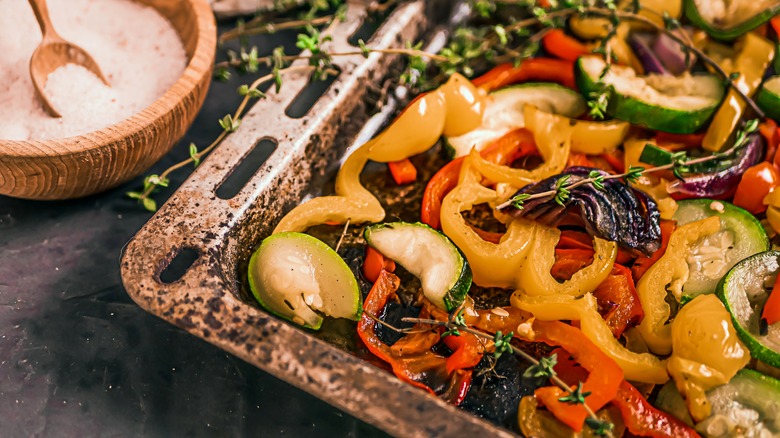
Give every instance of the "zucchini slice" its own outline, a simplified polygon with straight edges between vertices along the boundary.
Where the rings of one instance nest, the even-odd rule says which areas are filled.
[[[712,415],[696,426],[697,431],[708,437],[776,437],[780,435],[780,381],[750,369],[741,369],[727,384],[719,386],[707,392],[707,397],[712,407]]]
[[[266,237],[250,259],[248,271],[249,286],[253,294],[263,308],[280,317],[311,329],[320,329],[323,319],[320,313],[332,317],[359,320],[362,310],[362,298],[357,281],[352,271],[340,256],[331,248],[320,240],[306,234],[295,232],[283,232]]]
[[[395,222],[375,225],[366,228],[364,236],[369,245],[396,262],[421,280],[423,292],[426,298],[438,307],[447,311],[458,308],[466,298],[472,282],[472,273],[467,261],[461,252],[445,235],[422,223]]]
[[[722,40],[732,40],[761,25],[780,11],[780,1],[776,0],[685,0],[684,9],[685,16],[696,26],[702,29],[714,38]]]
[[[780,251],[767,251],[748,258],[735,265],[722,280],[718,286],[717,294],[731,314],[737,334],[749,349],[753,357],[775,367],[780,367],[780,323],[772,324],[766,328],[766,332],[762,334],[760,323],[761,314],[765,303],[769,296],[775,279],[780,269]]]
[[[776,121],[780,120],[780,75],[769,77],[763,84],[762,87],[758,92],[756,98],[756,102],[761,109],[770,117]],[[780,59],[779,55],[777,59]]]
[[[575,118],[585,113],[587,107],[584,99],[575,91],[557,84],[549,83],[527,83],[508,87],[493,92],[487,98],[487,102],[480,127],[465,134],[455,137],[445,137],[445,145],[453,158],[468,155],[473,147],[481,150],[490,143],[511,131],[525,126],[523,109],[526,104],[531,104],[543,111]]]
[[[715,216],[721,219],[721,230],[696,243],[687,258],[690,275],[683,287],[683,296],[694,297],[701,294],[714,293],[719,281],[735,264],[748,257],[769,249],[769,240],[763,227],[755,217],[745,210],[727,202],[705,199],[678,201],[678,209],[673,218],[681,225]]]
[[[724,85],[717,76],[709,74],[684,75],[678,76],[651,74],[639,77],[631,67],[612,65],[608,72],[601,81],[608,87],[609,97],[607,112],[612,117],[651,129],[674,133],[685,134],[696,132],[706,124],[718,107],[724,96]],[[575,66],[575,78],[580,91],[586,96],[599,91],[599,79],[606,64],[602,58],[591,56],[579,58]]]

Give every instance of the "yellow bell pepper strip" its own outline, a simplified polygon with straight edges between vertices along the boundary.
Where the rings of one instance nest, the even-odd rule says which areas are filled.
[[[537,225],[534,235],[533,242],[528,253],[530,255],[522,265],[518,273],[516,289],[521,290],[529,296],[540,296],[563,295],[578,297],[595,290],[611,273],[617,254],[617,243],[594,237],[594,247],[595,253],[591,264],[576,272],[570,279],[560,283],[551,275],[551,270],[556,260],[555,249],[560,237],[560,230],[542,225]]]
[[[571,142],[573,129],[569,118],[545,112],[527,104],[524,108],[524,115],[526,128],[533,132],[536,146],[540,154],[544,160],[544,164],[533,170],[517,169],[506,165],[502,165],[489,162],[473,151],[471,157],[474,168],[490,181],[508,183],[520,188],[532,181],[537,181],[559,173],[564,169],[571,149]]]
[[[385,218],[385,211],[373,194],[361,185],[359,177],[362,170],[367,162],[371,144],[367,144],[355,150],[345,161],[336,178],[336,195],[314,198],[296,207],[281,219],[274,230],[274,234],[282,232],[293,231],[302,232],[312,226],[327,222],[338,223],[344,223],[349,219],[351,223],[380,222]]]
[[[426,151],[436,143],[441,135],[458,136],[477,128],[482,123],[482,115],[485,106],[484,102],[485,92],[480,90],[460,74],[453,74],[448,81],[437,89],[421,96],[411,103],[386,130],[369,142],[371,150],[369,159],[379,162],[395,162]]]
[[[453,74],[447,82],[436,90],[420,96],[410,104],[386,130],[356,150],[345,160],[336,178],[336,195],[316,198],[296,207],[282,219],[273,232],[304,231],[311,226],[324,223],[344,223],[348,220],[353,223],[378,222],[384,219],[385,213],[380,203],[360,182],[360,174],[368,160],[383,162],[395,162],[426,151],[436,143],[441,135],[460,135],[479,126],[484,108],[484,91],[480,90],[460,74]]]
[[[573,126],[572,136],[571,151],[591,155],[597,155],[610,153],[622,145],[630,127],[630,123],[618,120],[602,121],[590,121],[569,119],[569,123]]]
[[[515,288],[519,271],[528,251],[536,224],[521,220],[511,222],[498,244],[485,241],[467,223],[461,212],[469,210],[475,205],[492,201],[497,193],[473,181],[458,186],[446,196],[442,204],[440,219],[442,230],[465,255],[471,268],[474,283],[483,287]],[[468,167],[469,158],[464,161],[463,167]]]
[[[679,303],[682,295],[682,286],[687,281],[689,274],[689,268],[686,259],[693,245],[702,238],[716,232],[720,229],[720,218],[712,217],[707,219],[690,223],[680,227],[672,233],[666,250],[663,256],[646,271],[637,284],[637,290],[645,315],[639,326],[639,331],[650,351],[660,355],[669,355],[672,350],[672,330],[671,325],[667,323],[671,312],[670,306],[666,303],[667,290],[671,291]]]
[[[617,362],[623,371],[626,379],[637,382],[660,384],[666,382],[669,377],[666,370],[666,363],[650,353],[635,353],[628,350],[615,339],[608,325],[598,312],[597,302],[594,296],[589,293],[577,298],[565,295],[549,296],[531,296],[517,289],[512,295],[510,301],[512,305],[533,314],[538,320],[546,321],[569,320],[578,320],[583,333],[608,356]]]
[[[669,372],[686,402],[692,417],[698,422],[708,417],[711,413],[711,406],[704,392],[714,387],[728,383],[735,374],[749,362],[750,355],[746,347],[741,343],[732,325],[731,316],[717,297],[713,295],[700,295],[684,306],[677,315],[672,325],[673,353],[667,364]]]
[[[703,50],[719,64],[727,74],[739,73],[739,77],[734,81],[734,85],[747,96],[752,96],[760,85],[766,70],[774,57],[775,49],[773,43],[754,32],[749,32],[739,40],[732,55],[727,57],[723,55],[724,49],[717,44],[709,41],[703,43]],[[728,93],[710,124],[702,143],[703,148],[710,151],[718,151],[722,150],[737,127],[744,112],[747,104],[733,88]]]

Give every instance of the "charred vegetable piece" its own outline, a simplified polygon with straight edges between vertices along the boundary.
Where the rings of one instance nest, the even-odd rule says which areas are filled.
[[[577,208],[589,234],[608,240],[617,242],[622,247],[650,255],[661,247],[660,216],[656,203],[643,192],[631,188],[616,180],[605,180],[603,184],[603,190],[592,184],[583,184],[569,190],[568,199],[561,200],[552,195],[525,201],[520,209],[513,205],[506,206],[503,210],[515,216],[538,221],[550,226],[556,226],[563,217],[565,212],[573,208]],[[606,172],[594,168],[580,167],[571,167],[566,173],[551,177],[521,189],[514,195],[530,195],[557,190],[563,180],[567,185],[571,185],[595,175],[608,176]]]
[[[722,40],[732,40],[761,25],[780,11],[780,1],[776,0],[685,0],[684,8],[685,16],[695,25],[704,30],[714,38]]]
[[[600,92],[602,83],[608,87],[609,93],[607,112],[612,117],[651,129],[682,134],[694,133],[705,125],[717,109],[724,96],[724,85],[716,75],[703,74],[675,76],[656,74],[640,76],[630,67],[613,65],[605,76],[601,78],[605,65],[604,60],[597,57],[583,57],[575,64],[575,74],[579,89],[586,96]]]
[[[321,314],[336,317],[358,320],[360,316],[362,299],[356,279],[350,268],[334,250],[320,240],[306,234],[294,232],[285,232],[272,235],[265,239],[250,259],[248,273],[250,289],[260,304],[271,313],[311,329],[319,329],[323,320]]]
[[[719,280],[738,262],[750,256],[769,249],[769,240],[761,224],[752,214],[727,202],[708,199],[678,201],[678,209],[674,217],[679,226],[715,216],[720,218],[720,230],[694,244],[687,258],[690,274],[683,287],[683,294],[690,297],[708,293],[714,293]]]
[[[424,295],[439,308],[449,311],[458,307],[468,294],[472,281],[472,274],[469,264],[458,248],[445,235],[422,223],[413,223],[398,222],[375,225],[365,229],[364,236],[369,245],[396,262],[421,280]]]
[[[717,293],[731,315],[737,334],[749,349],[752,356],[775,367],[780,366],[780,322],[768,325],[761,320],[762,312],[770,294],[775,277],[780,269],[780,251],[767,251],[748,258],[735,265],[720,282]]]

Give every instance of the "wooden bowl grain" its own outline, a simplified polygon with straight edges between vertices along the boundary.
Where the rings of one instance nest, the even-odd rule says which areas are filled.
[[[154,8],[171,23],[183,43],[188,62],[182,76],[158,99],[142,111],[118,123],[96,131],[73,137],[40,141],[18,141],[0,140],[0,195],[29,199],[49,200],[77,198],[107,190],[127,181],[142,173],[169,151],[188,129],[204,102],[211,79],[216,45],[216,27],[214,17],[207,0],[134,0]]]

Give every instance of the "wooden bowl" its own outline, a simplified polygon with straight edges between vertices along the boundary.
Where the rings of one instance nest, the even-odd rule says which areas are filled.
[[[36,141],[20,141],[0,140],[0,194],[19,198],[49,200],[82,197],[112,188],[133,178],[146,170],[168,152],[189,128],[205,99],[211,79],[216,43],[216,29],[214,17],[207,0],[134,0],[154,8],[171,23],[183,43],[188,62],[182,76],[159,98],[148,107],[127,119],[102,129],[74,137]]]

